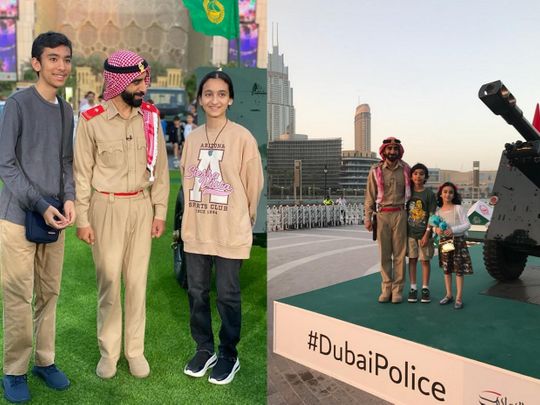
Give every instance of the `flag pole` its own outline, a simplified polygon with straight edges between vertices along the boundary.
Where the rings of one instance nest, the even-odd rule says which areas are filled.
[[[238,49],[238,51],[236,57],[236,62],[239,68],[241,66],[240,63],[240,30],[238,30],[238,35],[236,38],[236,49]]]

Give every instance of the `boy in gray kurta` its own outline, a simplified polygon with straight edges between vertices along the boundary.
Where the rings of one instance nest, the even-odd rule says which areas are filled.
[[[70,383],[66,376],[55,365],[55,325],[56,305],[60,290],[64,248],[64,233],[60,234],[57,242],[46,244],[37,244],[26,240],[24,223],[26,211],[35,211],[41,213],[47,225],[61,230],[75,221],[74,201],[75,195],[72,168],[73,111],[66,102],[56,97],[57,89],[64,85],[71,70],[71,42],[63,34],[48,32],[37,37],[32,46],[32,66],[38,76],[37,85],[14,94],[7,100],[0,128],[0,177],[4,183],[0,196],[0,267],[2,278],[3,297],[4,375],[2,382],[5,398],[11,402],[27,402],[30,398],[26,375],[33,345],[33,327],[35,332],[35,366],[32,371],[50,387],[59,390],[66,389]],[[47,203],[44,197],[54,197],[63,201],[63,213]]]

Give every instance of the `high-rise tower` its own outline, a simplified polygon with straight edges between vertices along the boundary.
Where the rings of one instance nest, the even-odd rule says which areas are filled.
[[[268,132],[269,140],[277,140],[281,134],[287,133],[291,135],[295,135],[295,112],[293,104],[293,91],[290,85],[288,74],[288,68],[284,62],[284,55],[279,53],[278,44],[273,44],[272,51],[268,56],[268,100],[267,104],[268,112]]]
[[[370,108],[368,104],[361,104],[356,108],[355,119],[355,145],[354,147],[355,151],[360,152],[361,154],[366,156],[371,153],[371,117]]]

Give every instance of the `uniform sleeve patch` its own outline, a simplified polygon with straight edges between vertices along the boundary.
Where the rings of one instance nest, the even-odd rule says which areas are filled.
[[[89,120],[99,115],[105,111],[102,105],[98,105],[98,106],[90,108],[81,114],[86,120]]]

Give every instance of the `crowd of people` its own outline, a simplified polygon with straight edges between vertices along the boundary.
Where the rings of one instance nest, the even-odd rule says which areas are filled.
[[[473,273],[470,257],[465,239],[466,231],[471,227],[465,211],[461,205],[461,198],[456,186],[450,182],[443,183],[435,194],[424,186],[430,174],[423,163],[418,163],[411,167],[403,160],[404,149],[400,140],[394,137],[384,139],[379,151],[382,160],[371,168],[369,173],[365,199],[364,221],[366,229],[373,232],[379,246],[382,283],[378,301],[382,303],[390,302],[397,304],[403,302],[403,289],[405,284],[406,264],[405,256],[409,257],[409,268],[410,288],[407,300],[412,303],[418,302],[417,264],[420,260],[422,272],[422,284],[420,298],[421,303],[431,303],[430,287],[430,261],[434,255],[434,235],[438,241],[439,266],[443,269],[446,294],[439,302],[441,306],[454,302],[454,309],[463,309],[463,294],[464,276]],[[452,285],[452,273],[456,276],[456,295],[454,299]]]
[[[105,61],[103,102],[96,104],[94,92],[87,93],[74,140],[72,135],[74,126],[72,106],[57,95],[71,72],[72,43],[63,33],[48,32],[39,35],[32,44],[31,63],[37,77],[36,84],[11,96],[7,101],[0,127],[0,177],[4,184],[0,194],[0,263],[4,317],[3,379],[4,398],[13,403],[30,401],[27,373],[35,342],[33,374],[54,390],[66,390],[72,382],[55,363],[55,337],[56,307],[60,291],[64,253],[65,228],[75,224],[78,238],[90,245],[96,273],[98,294],[97,337],[100,358],[95,373],[102,379],[114,378],[122,351],[133,377],[144,378],[150,374],[150,365],[145,356],[146,286],[152,239],[161,237],[165,230],[170,184],[165,140],[157,107],[142,100],[150,83],[150,67],[144,58],[129,50],[115,51]],[[197,128],[192,114],[182,128],[176,118],[175,135],[183,140],[183,150],[178,147],[185,200],[181,237],[186,251],[190,329],[195,345],[194,356],[186,363],[184,374],[202,378],[211,367],[209,382],[220,385],[230,383],[240,368],[237,346],[241,332],[240,270],[242,261],[250,257],[253,225],[263,184],[262,164],[257,142],[249,130],[227,118],[227,111],[234,100],[233,82],[225,72],[215,71],[203,78],[198,89],[197,102],[205,112],[207,122]],[[210,316],[209,290],[213,266],[216,270],[218,310],[222,320],[217,351]],[[37,241],[29,230],[28,216],[42,218],[44,233],[57,235],[57,240]]]

